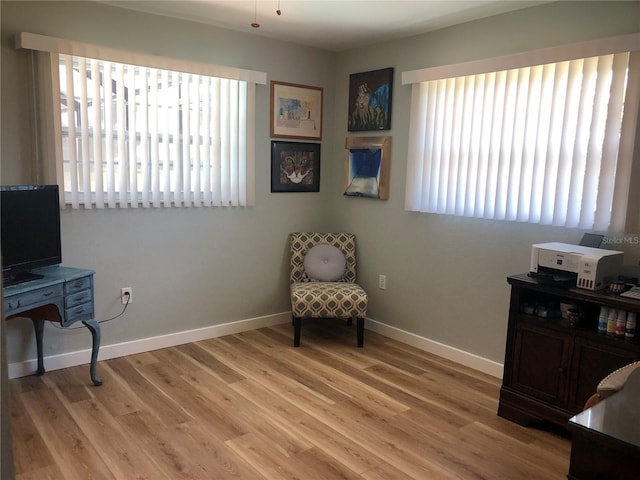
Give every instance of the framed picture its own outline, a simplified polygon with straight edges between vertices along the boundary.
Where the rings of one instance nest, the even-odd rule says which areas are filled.
[[[271,141],[271,192],[318,192],[320,183],[320,143],[308,143],[277,141]]]
[[[388,199],[389,190],[390,149],[391,139],[390,135],[380,137],[347,137],[345,144],[345,160],[344,169],[345,187],[344,196],[373,198],[383,200]]]
[[[393,77],[394,68],[386,68],[380,70],[351,74],[349,82],[349,106],[348,131],[390,130],[391,126],[391,112]]]
[[[272,137],[292,138],[314,140],[322,140],[323,89],[319,87],[307,86],[281,82],[271,81],[270,117],[270,133]]]

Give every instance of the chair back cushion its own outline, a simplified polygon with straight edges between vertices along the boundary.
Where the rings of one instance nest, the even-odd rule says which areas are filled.
[[[304,263],[305,256],[310,249],[317,245],[324,244],[330,245],[339,249],[345,257],[346,267],[342,281],[353,283],[356,281],[356,258],[355,235],[350,233],[325,233],[303,232],[296,232],[291,234],[290,279],[290,283],[311,281],[309,277],[305,272]]]
[[[623,389],[628,378],[635,369],[640,368],[640,361],[636,361],[618,369],[606,376],[597,386],[597,393],[602,400]]]
[[[340,249],[331,245],[325,244],[319,244],[309,249],[305,256],[303,263],[306,274],[311,281],[330,282],[342,281],[346,268],[346,260],[344,255]]]

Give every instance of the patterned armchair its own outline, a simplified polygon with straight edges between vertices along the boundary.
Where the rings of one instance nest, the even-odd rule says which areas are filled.
[[[367,293],[356,283],[356,262],[355,235],[348,233],[317,233],[299,232],[291,234],[290,281],[290,292],[294,330],[294,347],[299,347],[302,319],[338,318],[347,319],[350,326],[354,317],[357,321],[357,346],[363,348],[364,332],[364,319],[366,315],[368,300]]]

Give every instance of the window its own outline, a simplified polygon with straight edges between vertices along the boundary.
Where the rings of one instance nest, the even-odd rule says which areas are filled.
[[[578,47],[579,54],[562,48],[467,64],[404,73],[403,82],[413,84],[405,210],[600,230],[625,229],[625,224],[638,109],[638,85],[640,81],[640,64],[637,51],[606,52],[583,56],[593,45]],[[640,36],[632,36],[622,46],[640,48]]]
[[[254,83],[267,83],[265,74],[224,67],[198,64],[111,50],[73,43],[71,49],[56,39],[21,33],[22,47],[38,50],[43,38],[48,41],[49,67],[40,70],[50,72],[52,97],[45,99],[52,104],[53,127],[47,132],[55,137],[57,182],[64,187],[64,200],[75,208],[109,208],[177,206],[242,206],[253,204],[254,126]]]

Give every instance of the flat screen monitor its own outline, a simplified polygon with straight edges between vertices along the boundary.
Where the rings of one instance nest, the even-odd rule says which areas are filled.
[[[19,186],[0,186],[1,236],[1,243],[3,282],[5,286],[31,280],[39,276],[31,271],[37,268],[61,263],[60,208],[57,185],[23,185]]]

